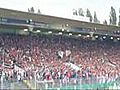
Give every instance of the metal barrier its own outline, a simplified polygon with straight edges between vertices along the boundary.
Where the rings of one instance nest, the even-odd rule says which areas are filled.
[[[37,89],[41,90],[45,89],[50,90],[48,89],[57,90],[63,90],[68,89],[66,90],[70,89],[74,90],[83,89],[112,89],[110,88],[114,89],[115,88],[120,89],[120,84],[119,86],[120,78],[120,77],[116,79],[112,80],[114,79],[109,79],[104,77],[102,78],[91,77],[87,78],[67,78],[67,77],[63,79],[47,80],[42,80],[38,78],[34,78],[30,80],[26,80],[18,81],[14,79],[9,79],[7,80],[3,78],[3,80],[2,80],[3,82],[0,82],[0,88],[1,90],[4,89]]]
[[[41,81],[35,80],[30,80],[29,82],[33,87],[33,88],[41,90],[45,89],[49,90],[50,89],[56,90],[60,89],[58,90],[70,89],[74,90],[81,89],[109,89],[109,87],[114,85],[115,81],[116,80],[111,80],[107,81],[109,80],[105,78],[98,78],[93,77],[89,78],[74,78],[68,79],[70,78],[62,79],[50,80],[46,81],[48,80]]]
[[[11,90],[24,89],[29,89],[29,87],[27,87],[27,85],[22,81],[18,81],[14,79],[10,80],[11,79],[5,80],[7,79],[4,79],[0,81],[0,90],[7,90],[5,89]]]

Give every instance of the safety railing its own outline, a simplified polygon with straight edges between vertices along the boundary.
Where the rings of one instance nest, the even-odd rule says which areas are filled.
[[[49,80],[40,81],[36,79],[37,80],[29,80],[29,82],[33,87],[33,88],[41,90],[45,89],[50,90],[48,89],[59,90],[63,90],[68,89],[66,90],[70,89],[74,90],[83,89],[109,89],[109,87],[113,87],[116,83],[116,80],[110,79],[112,80],[105,78],[100,78],[92,77],[90,78],[69,78],[71,79],[67,78],[63,79]]]
[[[43,80],[36,78],[32,78],[31,80],[29,79],[19,81],[14,79],[10,79],[6,80],[7,79],[0,80],[3,82],[0,82],[0,88],[1,90],[4,89],[34,89],[45,90],[43,89],[50,90],[65,90],[72,89],[70,90],[86,89],[103,89],[101,90],[106,89],[120,89],[120,78],[114,79],[109,79],[104,77],[100,78],[93,77],[85,78],[67,78],[67,77],[63,79],[47,80]]]

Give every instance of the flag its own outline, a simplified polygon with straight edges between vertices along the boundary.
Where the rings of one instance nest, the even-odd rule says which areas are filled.
[[[68,56],[72,53],[71,52],[70,50],[66,50],[65,52],[66,56]]]
[[[64,52],[62,51],[58,51],[58,57],[63,58],[64,54]]]

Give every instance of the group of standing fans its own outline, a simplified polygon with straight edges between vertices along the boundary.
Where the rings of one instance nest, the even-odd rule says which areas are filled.
[[[53,80],[62,79],[64,82],[71,79],[76,78],[87,78],[91,77],[102,78],[106,78],[109,82],[109,80],[113,80],[119,77],[120,75],[120,41],[116,42],[114,42],[111,40],[106,40],[102,41],[98,40],[87,40],[80,38],[73,38],[65,36],[43,35],[33,35],[33,36],[10,34],[1,34],[0,37],[0,71],[5,74],[6,80],[13,78],[15,78],[19,80],[28,79],[32,79],[36,76],[38,80]],[[78,67],[77,70],[74,66]]]

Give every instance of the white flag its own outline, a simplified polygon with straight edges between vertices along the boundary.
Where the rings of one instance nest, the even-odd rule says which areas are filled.
[[[58,51],[58,56],[60,56],[60,58],[63,58],[64,52],[62,51]]]
[[[71,52],[70,50],[66,50],[66,56],[68,56],[72,53]]]

